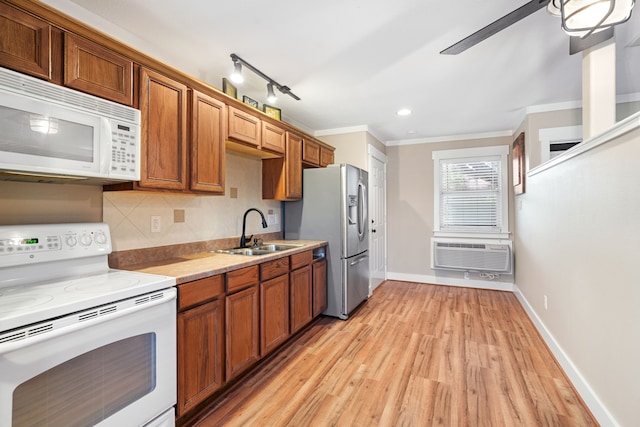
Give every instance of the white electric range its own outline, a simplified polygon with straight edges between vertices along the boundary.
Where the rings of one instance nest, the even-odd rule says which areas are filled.
[[[111,426],[128,425],[173,426],[173,406],[176,401],[176,340],[175,323],[176,301],[175,278],[113,269],[108,267],[108,255],[112,249],[108,225],[100,223],[0,226],[0,425],[38,425],[61,426],[88,425]],[[64,401],[55,398],[63,390]]]

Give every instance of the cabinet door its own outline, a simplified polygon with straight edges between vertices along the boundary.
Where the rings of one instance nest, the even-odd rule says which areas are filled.
[[[319,166],[320,162],[320,145],[316,142],[305,138],[303,142],[302,158],[302,162],[313,166]]]
[[[327,301],[327,274],[326,259],[322,259],[312,263],[313,279],[313,316],[314,318],[322,313],[326,309]]]
[[[298,199],[302,198],[302,139],[300,136],[290,132],[287,132],[285,167],[286,178],[285,187],[285,199]]]
[[[223,362],[224,358],[224,299],[219,299],[178,314],[177,335],[178,361],[178,395],[177,414],[179,417],[210,396],[224,384]]]
[[[191,136],[191,174],[190,189],[197,191],[204,191],[219,194],[225,194],[225,147],[224,143],[226,132],[226,105],[222,102],[197,91],[192,91],[191,116],[192,129]]]
[[[21,72],[49,80],[51,76],[51,28],[49,24],[33,16],[18,10],[4,3],[0,3],[0,65]]]
[[[301,160],[302,148],[302,137],[287,131],[285,147],[285,158],[267,159],[262,160],[262,199],[289,200],[299,200],[302,196],[302,164]]]
[[[259,325],[259,315],[258,286],[256,285],[226,297],[226,377],[228,381],[236,377],[256,362],[260,358]]]
[[[291,291],[290,295],[291,323],[291,332],[292,334],[298,331],[312,320],[312,280],[311,267],[308,265],[290,273],[290,283]]]
[[[268,122],[262,121],[262,149],[270,151],[281,154],[285,154],[285,148],[286,134],[285,130]]]
[[[255,148],[261,148],[261,136],[262,132],[261,125],[261,120],[255,116],[230,106],[228,108],[228,138],[233,141],[240,142]]]
[[[140,187],[174,190],[183,190],[187,188],[186,154],[187,150],[187,134],[185,126],[187,118],[187,86],[157,73],[143,68],[141,74],[140,108],[142,117],[141,135],[141,176]]]
[[[72,34],[65,33],[64,80],[65,85],[97,96],[130,106],[133,106],[133,62],[105,48]]]
[[[323,167],[334,163],[334,153],[333,151],[329,149],[324,147],[320,147],[320,166]]]
[[[260,309],[261,331],[261,353],[263,356],[284,342],[289,336],[289,280],[288,273],[271,279],[260,284]]]

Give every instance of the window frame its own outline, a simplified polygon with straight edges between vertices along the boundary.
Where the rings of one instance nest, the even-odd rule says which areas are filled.
[[[464,237],[487,238],[508,238],[510,234],[509,223],[509,199],[510,190],[508,169],[509,165],[508,161],[510,145],[501,145],[499,146],[493,146],[446,150],[433,151],[432,156],[434,163],[434,226],[433,233],[434,237]],[[461,160],[480,161],[492,157],[500,157],[500,171],[501,187],[500,191],[501,213],[500,211],[501,223],[498,230],[492,231],[488,230],[484,227],[480,227],[476,229],[471,227],[459,230],[442,230],[440,223],[440,196],[441,170],[440,165],[441,161],[449,161]]]

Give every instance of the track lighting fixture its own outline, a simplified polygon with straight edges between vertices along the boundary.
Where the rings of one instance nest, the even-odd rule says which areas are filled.
[[[256,74],[268,82],[267,89],[269,102],[274,102],[276,97],[275,96],[274,87],[278,89],[282,93],[286,94],[297,100],[301,100],[298,96],[294,94],[288,86],[280,84],[235,54],[233,52],[230,56],[234,64],[234,74],[230,77],[233,82],[241,83],[234,80],[234,76],[241,73],[242,65]]]
[[[562,28],[567,34],[584,38],[590,35],[607,29],[619,24],[626,22],[630,17],[635,0],[551,0],[549,4],[549,10],[555,9],[559,9],[562,20]]]

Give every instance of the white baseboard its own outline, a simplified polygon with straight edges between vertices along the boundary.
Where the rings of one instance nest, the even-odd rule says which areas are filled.
[[[598,397],[585,379],[558,343],[517,287],[518,286],[514,285],[514,293],[532,321],[549,348],[575,388],[580,395],[591,412],[601,426],[606,427],[618,427],[620,426]]]
[[[485,280],[452,278],[448,277],[440,277],[428,275],[423,275],[400,273],[388,272],[387,276],[387,280],[394,280],[441,285],[461,287],[469,287],[483,289],[505,291],[513,291],[515,286],[511,283]]]

